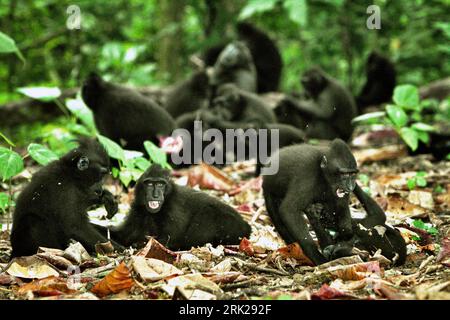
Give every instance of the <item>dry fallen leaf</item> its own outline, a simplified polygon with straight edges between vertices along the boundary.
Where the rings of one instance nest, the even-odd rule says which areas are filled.
[[[448,237],[446,237],[442,240],[441,249],[436,259],[436,261],[441,263],[448,267],[450,267],[450,238]]]
[[[339,266],[329,267],[327,270],[331,275],[337,278],[344,280],[360,280],[371,276],[375,274],[379,277],[381,277],[383,273],[383,269],[379,265],[378,261],[370,261],[366,262],[344,266]]]
[[[167,280],[167,284],[163,286],[163,290],[165,290],[169,295],[173,296],[176,290],[181,291],[183,296],[187,299],[193,300],[195,299],[199,299],[199,296],[203,296],[203,298],[206,298],[202,292],[210,293],[209,294],[207,299],[215,299],[215,295],[222,293],[222,291],[218,285],[212,281],[204,277],[200,274],[196,273],[197,274],[192,274],[184,275],[172,278]]]
[[[198,184],[201,189],[210,189],[222,191],[228,191],[234,186],[234,182],[224,173],[220,170],[214,167],[204,163],[201,164],[190,169],[188,175],[189,176],[188,185],[192,187]]]
[[[6,270],[8,274],[16,277],[30,279],[39,279],[46,278],[50,276],[59,276],[59,272],[45,260],[39,257],[35,256],[30,256],[28,257],[18,257],[13,259]]]
[[[254,256],[255,252],[253,248],[252,244],[248,239],[244,237],[241,241],[239,246],[239,250],[249,256]]]
[[[85,261],[90,260],[92,259],[89,254],[86,250],[81,243],[77,242],[70,244],[68,248],[64,251],[64,257],[74,262],[79,265],[80,264]]]
[[[164,246],[152,237],[148,237],[150,238],[145,247],[140,250],[135,256],[141,256],[147,258],[152,258],[161,260],[168,263],[172,263],[176,260],[179,255],[170,250]]]
[[[344,292],[342,292],[334,288],[332,288],[327,284],[323,284],[321,288],[316,292],[311,295],[311,299],[326,300],[340,298],[349,297],[351,296]]]
[[[314,266],[314,264],[304,253],[302,249],[299,244],[296,242],[284,247],[283,247],[277,250],[281,255],[287,258],[292,258],[298,261],[300,265]]]
[[[110,294],[114,294],[129,289],[134,285],[134,281],[131,277],[130,270],[124,262],[123,262],[118,266],[103,279],[94,286],[90,291],[100,297],[106,296]]]
[[[180,275],[184,273],[177,268],[172,265],[165,262],[161,260],[150,258],[147,259],[143,257],[139,256],[135,256],[132,258],[133,262],[133,268],[143,281],[156,281],[175,275]]]
[[[23,295],[28,294],[26,293],[31,292],[36,295],[41,297],[48,296],[55,296],[65,294],[73,294],[78,292],[69,288],[65,279],[62,279],[55,276],[51,276],[49,277],[33,281],[20,287],[18,290],[18,294]]]
[[[358,164],[360,167],[363,163],[370,162],[374,162],[379,161],[396,159],[402,157],[407,156],[407,148],[403,145],[393,145],[391,146],[386,146],[378,148],[359,150],[355,150],[353,153]]]

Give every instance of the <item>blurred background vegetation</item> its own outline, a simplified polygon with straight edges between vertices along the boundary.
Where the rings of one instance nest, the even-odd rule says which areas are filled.
[[[185,77],[194,69],[189,57],[228,37],[232,37],[235,23],[240,19],[249,20],[269,33],[278,43],[285,63],[281,90],[299,89],[299,74],[313,64],[321,65],[327,72],[341,80],[356,94],[364,82],[364,62],[370,50],[377,49],[386,54],[396,63],[399,76],[398,83],[410,83],[418,86],[450,74],[449,53],[450,24],[448,20],[450,0],[398,0],[394,1],[306,0],[101,0],[94,1],[86,0],[71,1],[66,0],[0,0],[0,30],[15,40],[25,59],[25,63],[13,55],[0,55],[0,105],[22,97],[15,89],[27,86],[56,86],[62,88],[78,87],[85,76],[95,68],[108,78],[120,82],[138,86],[147,85],[165,85]],[[381,7],[381,30],[368,30],[366,26],[367,8],[371,3]],[[81,10],[81,29],[70,30],[65,26],[69,16],[66,8],[75,3]]]

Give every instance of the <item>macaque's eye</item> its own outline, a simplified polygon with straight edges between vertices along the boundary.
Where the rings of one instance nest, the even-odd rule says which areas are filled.
[[[157,183],[156,186],[158,187],[162,187],[165,185],[162,183]]]

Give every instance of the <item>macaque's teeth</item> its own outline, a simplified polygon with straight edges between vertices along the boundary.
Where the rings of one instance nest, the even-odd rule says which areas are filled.
[[[151,209],[155,209],[159,208],[160,204],[160,202],[158,201],[149,201],[148,204]]]
[[[336,190],[336,194],[338,198],[343,198],[346,194],[347,193],[343,190],[339,188]]]

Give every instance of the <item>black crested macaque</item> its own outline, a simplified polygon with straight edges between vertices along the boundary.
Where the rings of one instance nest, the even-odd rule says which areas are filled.
[[[231,83],[230,83],[219,86],[212,104],[212,114],[218,115],[217,117],[208,119],[206,115],[211,114],[207,112],[202,118],[212,126],[220,129],[247,128],[253,124],[256,127],[263,127],[267,123],[275,123],[276,119],[275,115],[271,109],[258,95],[241,89]]]
[[[90,252],[95,252],[95,243],[108,241],[89,221],[87,213],[88,208],[97,204],[104,204],[110,217],[117,212],[117,206],[111,193],[102,187],[104,178],[109,172],[109,158],[106,152],[99,142],[92,139],[80,138],[78,147],[69,152],[60,159],[52,162],[35,174],[32,179],[19,196],[13,218],[13,226],[11,235],[12,257],[34,255],[40,246],[53,248],[64,249],[69,245],[71,239],[78,241]],[[116,249],[123,249],[118,243],[113,243]]]
[[[237,26],[237,30],[240,40],[245,42],[249,49],[252,55],[257,74],[257,93],[263,93],[278,90],[279,84],[281,78],[283,63],[280,53],[274,41],[265,33],[251,24],[246,22],[240,22]]]
[[[186,80],[182,81],[174,86],[175,87],[168,92],[165,104],[165,108],[173,118],[177,118],[183,114],[207,107],[210,97],[211,90],[209,83],[209,78],[206,71],[198,71]]]
[[[356,106],[353,97],[349,91],[335,79],[331,77],[318,67],[314,67],[303,74],[301,81],[305,91],[304,99],[298,99],[289,95],[279,103],[293,114],[299,113],[304,119],[305,127],[299,129],[304,129],[308,138],[329,139],[340,138],[347,141],[351,136],[353,129],[351,121],[357,114]]]
[[[173,250],[182,250],[210,243],[214,245],[225,244],[239,244],[241,239],[250,235],[251,228],[234,209],[218,200],[202,192],[186,187],[178,186],[171,181],[169,171],[154,163],[142,176],[136,185],[135,198],[129,214],[123,224],[116,229],[112,231],[112,237],[125,246],[135,245],[146,241],[146,236],[150,235],[155,237],[160,242]]]
[[[239,40],[245,42],[249,49],[253,59],[257,75],[257,93],[263,93],[278,90],[279,84],[281,78],[283,63],[279,50],[274,40],[273,40],[263,31],[248,22],[241,22],[237,24],[237,32]],[[203,56],[206,66],[213,66],[217,59],[220,53],[226,45],[223,43],[208,49]]]
[[[312,205],[307,209],[308,213],[309,221],[319,240],[320,246],[325,257],[329,260],[333,260],[341,257],[353,255],[353,248],[355,247],[373,254],[380,249],[382,255],[394,262],[395,265],[400,265],[404,263],[406,259],[406,244],[400,232],[391,226],[386,224],[386,216],[384,212],[376,202],[356,184],[354,191],[355,196],[363,206],[367,215],[363,218],[356,218],[352,219],[352,227],[353,235],[350,239],[342,241],[338,241],[330,235],[329,230],[333,231],[333,222],[330,218],[331,214],[325,211],[323,205],[319,204]]]
[[[370,54],[366,63],[366,82],[356,100],[359,111],[362,112],[364,108],[373,105],[377,105],[391,101],[394,89],[396,85],[396,72],[394,64],[389,59],[378,52],[375,51]]]
[[[122,139],[126,143],[125,148],[133,150],[143,150],[143,141],[149,140],[159,145],[159,136],[170,136],[175,126],[175,122],[168,112],[151,100],[134,90],[121,85],[115,84],[105,81],[97,74],[91,73],[84,83],[81,91],[83,99],[87,106],[93,110],[96,126],[100,133],[120,144]]]
[[[348,204],[350,194],[356,186],[355,177],[357,170],[356,162],[348,146],[342,140],[336,139],[327,147],[320,147],[303,144],[284,148],[279,151],[279,171],[274,175],[268,175],[263,177],[263,192],[266,203],[266,207],[275,227],[283,239],[288,243],[298,242],[307,256],[317,265],[328,261],[317,247],[309,233],[307,220],[304,215],[309,219],[315,218],[310,213],[310,206],[319,203],[323,205],[326,212],[331,213],[329,218],[337,234],[337,238],[347,240],[352,237],[352,221]],[[319,243],[324,246],[332,244],[318,233]]]
[[[354,221],[350,215],[349,204],[349,196],[353,192],[366,210],[367,216],[363,222],[364,227],[371,228],[378,225],[384,225],[386,219],[383,211],[356,183],[356,173],[358,172],[356,162],[348,146],[341,139],[334,139],[328,147],[313,146],[304,144],[287,147],[279,150],[279,171],[274,175],[266,175],[263,179],[263,191],[267,210],[277,231],[286,243],[298,242],[307,256],[316,264],[321,264],[328,260],[313,240],[309,232],[308,221],[317,235],[320,248],[326,248],[331,245],[352,240],[354,236]],[[313,208],[319,204],[323,209],[320,214],[315,213]],[[332,239],[327,230],[332,230],[336,233]],[[328,251],[334,252],[331,246]],[[274,155],[271,159],[278,159]]]
[[[226,83],[234,83],[239,88],[251,92],[256,92],[257,86],[256,71],[251,54],[247,46],[242,42],[235,41],[226,46],[219,56],[213,68],[211,83],[215,88]]]

